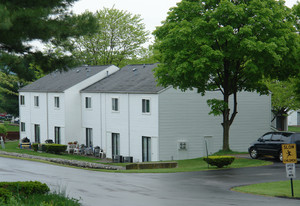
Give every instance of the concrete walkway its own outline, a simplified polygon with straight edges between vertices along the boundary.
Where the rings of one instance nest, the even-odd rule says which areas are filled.
[[[47,161],[64,165],[68,165],[73,166],[86,168],[97,169],[116,170],[124,170],[125,168],[125,167],[110,165],[108,165],[96,163],[87,162],[74,160],[69,160],[57,158],[53,158],[43,157],[25,154],[17,153],[10,152],[0,151],[0,155],[5,155],[9,156],[25,158],[30,159],[35,159],[40,160]]]

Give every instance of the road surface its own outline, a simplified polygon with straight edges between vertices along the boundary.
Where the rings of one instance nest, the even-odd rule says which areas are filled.
[[[82,204],[86,206],[96,206],[100,205],[111,206],[180,206],[197,206],[201,205],[206,206],[271,206],[280,206],[284,205],[289,206],[300,206],[300,200],[294,200],[251,195],[234,192],[229,189],[235,186],[264,182],[286,180],[285,166],[281,163],[274,163],[274,165],[259,167],[196,172],[161,174],[133,174],[109,173],[70,168],[37,162],[0,157],[0,181],[25,181],[36,180],[47,184],[53,190],[60,191],[66,191],[67,195],[81,200]],[[298,163],[296,171],[300,170]]]

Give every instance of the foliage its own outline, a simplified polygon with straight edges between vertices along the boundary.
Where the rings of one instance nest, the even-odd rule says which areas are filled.
[[[108,65],[113,64],[121,67],[125,65],[125,61],[129,59],[136,58],[139,54],[141,50],[141,45],[147,41],[148,32],[145,31],[145,27],[140,16],[138,15],[132,15],[131,13],[113,8],[110,9],[104,8],[96,12],[95,16],[97,19],[99,28],[96,34],[84,36],[70,40],[64,45],[68,45],[72,55],[78,59],[82,60],[82,63],[90,65]]]
[[[288,112],[292,110],[296,110],[300,109],[300,102],[297,98],[297,95],[295,90],[296,84],[296,79],[294,78],[289,78],[289,79],[285,81],[269,80],[265,80],[266,85],[271,92],[272,96],[272,113],[273,111],[275,117],[280,116],[287,116]]]
[[[67,147],[67,145],[55,144],[45,144],[47,154],[48,153],[60,154],[66,151]]]
[[[2,134],[6,135],[7,133],[7,129],[5,125],[1,124],[0,125],[0,134]]]
[[[22,182],[18,181],[20,182],[0,182],[0,188],[3,188],[8,190],[14,194],[15,195],[19,194],[20,195],[27,196],[35,194],[45,194],[50,191],[49,187],[44,183],[43,183],[36,181],[30,181]]]
[[[222,168],[222,167],[230,165],[234,161],[235,157],[231,156],[211,156],[207,157],[204,157],[203,160],[212,166],[217,166],[218,168]]]
[[[283,1],[269,0],[246,1],[240,0],[217,0],[213,1],[207,0],[198,1],[192,0],[182,0],[176,7],[172,8],[162,26],[157,28],[155,32],[155,48],[159,53],[159,64],[155,71],[155,75],[158,79],[159,84],[166,87],[170,85],[181,90],[196,89],[203,95],[208,91],[220,91],[224,99],[214,99],[209,101],[213,114],[218,115],[223,114],[223,150],[229,150],[229,130],[238,112],[237,105],[238,100],[237,93],[242,91],[257,92],[261,94],[267,94],[267,89],[261,80],[266,77],[281,78],[297,75],[299,71],[299,48],[300,38],[294,26],[295,20],[292,10],[286,7]],[[232,110],[229,109],[229,101],[231,97],[233,104]]]
[[[8,200],[9,199],[12,197],[12,192],[11,192],[8,190],[4,188],[0,188],[0,204],[1,202],[6,203]]]
[[[38,148],[39,144],[38,143],[35,143],[31,144],[32,149],[36,152],[38,151]]]
[[[37,49],[33,50],[31,45],[28,42],[35,40],[45,43],[52,41],[56,43],[60,42],[72,37],[78,37],[95,31],[97,27],[95,19],[90,12],[80,15],[75,15],[70,12],[69,7],[78,0],[33,1],[13,1],[7,0],[0,2],[1,23],[0,24],[0,61],[3,66],[7,66],[14,72],[18,74],[24,72],[31,62],[40,66],[45,71],[50,71],[58,69],[67,69],[68,66],[74,64],[74,58],[71,56],[65,55],[58,57],[50,51],[47,53],[43,53]]]

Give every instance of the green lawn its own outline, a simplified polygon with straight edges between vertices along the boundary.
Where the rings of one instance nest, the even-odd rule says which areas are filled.
[[[288,127],[288,131],[295,132],[300,132],[300,127],[290,126]]]
[[[291,194],[291,186],[290,181],[281,181],[277,182],[263,183],[238,187],[231,189],[234,191],[259,195],[273,196],[284,197],[292,197]],[[300,198],[300,180],[295,180],[293,181],[294,189],[294,197]]]
[[[9,131],[19,131],[19,125],[13,124],[8,123],[10,122],[5,122],[5,124],[4,124],[6,128],[8,132]],[[4,123],[0,123],[1,124],[2,124]]]
[[[101,170],[99,171],[114,172],[139,173],[167,173],[182,172],[186,172],[206,170],[213,170],[218,168],[210,166],[209,165],[209,169],[206,162],[204,162],[202,158],[197,158],[195,159],[181,160],[177,160],[178,168],[156,169],[132,170],[125,170],[115,171]],[[70,154],[66,154],[58,155],[46,153],[41,153],[30,150],[24,149],[18,149],[18,142],[7,142],[5,151],[0,146],[0,151],[15,152],[20,153],[24,153],[32,155],[47,157],[60,158],[64,159],[84,161],[93,162],[100,162],[100,159],[98,158],[83,156]],[[272,164],[271,162],[259,160],[255,160],[242,158],[236,158],[232,165],[224,168],[228,168],[252,167],[267,165]],[[108,163],[110,164],[122,166],[126,166],[126,163]],[[224,153],[221,154],[224,155]]]

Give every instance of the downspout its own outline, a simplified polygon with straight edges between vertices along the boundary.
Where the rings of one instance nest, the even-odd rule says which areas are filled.
[[[49,110],[48,105],[48,93],[46,93],[46,118],[47,132],[47,139],[49,139],[49,114],[48,116],[49,111],[47,110]]]
[[[103,148],[103,133],[102,133],[103,131],[102,126],[103,128],[102,120],[103,122],[102,111],[102,95],[103,94],[99,93],[100,103],[100,146],[102,150]]]
[[[127,93],[128,105],[128,155],[129,157],[131,153],[130,146],[130,141],[131,143],[130,139],[131,141],[130,132],[130,104],[129,93]]]

